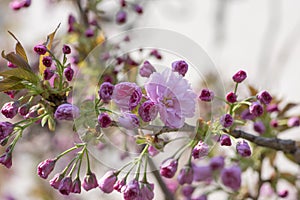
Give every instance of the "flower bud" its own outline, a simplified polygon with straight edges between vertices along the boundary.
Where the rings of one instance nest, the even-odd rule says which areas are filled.
[[[239,83],[240,83],[246,79],[247,77],[247,75],[245,71],[241,70],[239,71],[235,74],[234,74],[232,78],[234,81],[234,82]]]
[[[43,74],[44,78],[44,80],[49,80],[53,77],[54,73],[54,71],[53,70],[46,68],[48,69],[45,69]]]
[[[38,167],[37,171],[39,176],[44,179],[47,179],[49,174],[53,171],[54,168],[56,163],[56,159],[48,159],[44,161],[39,164]]]
[[[117,12],[116,16],[116,20],[117,24],[124,24],[126,22],[127,18],[127,13],[125,11],[121,10]]]
[[[10,5],[10,8],[16,11],[22,8],[24,5],[23,3],[15,0],[11,1],[13,2],[10,2],[9,7]]]
[[[229,92],[226,96],[226,100],[230,103],[235,103],[237,100],[237,95],[233,92]]]
[[[172,63],[172,71],[174,72],[178,72],[180,75],[185,76],[186,72],[187,74],[188,69],[188,65],[185,61],[181,60],[177,61],[176,61]]]
[[[94,173],[88,173],[90,174],[86,174],[86,176],[84,178],[84,182],[82,183],[82,187],[87,191],[88,191],[97,187],[98,187],[98,183],[96,177]]]
[[[250,106],[249,109],[250,113],[256,117],[261,116],[263,113],[263,108],[261,104],[257,102],[253,102]]]
[[[272,100],[272,96],[266,91],[261,91],[261,92],[257,94],[257,98],[261,103],[266,105],[270,104]]]
[[[178,165],[178,161],[176,159],[170,158],[166,160],[165,160],[160,167],[160,174],[165,177],[168,178],[172,178],[175,174],[177,170]]]
[[[44,55],[47,51],[47,47],[44,45],[36,45],[34,48],[34,50],[37,54],[42,55]]]
[[[150,183],[145,183],[141,182],[140,191],[141,200],[152,200],[154,197],[154,184]]]
[[[136,4],[135,6],[134,4],[134,9],[136,13],[141,14],[143,13],[143,7],[140,5]]]
[[[156,59],[161,60],[162,58],[162,56],[157,49],[155,49],[150,52],[150,56],[154,56]]]
[[[28,114],[30,106],[28,105],[30,104],[25,103],[27,104],[24,104],[18,108],[18,113],[22,116],[26,116]]]
[[[141,68],[140,69],[139,73],[142,77],[146,77],[149,78],[152,73],[155,72],[156,72],[156,70],[153,66],[149,61],[145,61]]]
[[[101,113],[98,117],[98,122],[101,128],[106,128],[110,126],[112,122],[112,121],[108,114],[106,113]]]
[[[207,195],[203,194],[204,195],[201,195],[195,198],[192,198],[192,200],[207,200]]]
[[[224,168],[221,172],[221,179],[223,184],[228,187],[235,191],[239,189],[241,185],[241,170],[239,166],[233,166],[229,168]]]
[[[181,191],[183,196],[187,198],[188,199],[190,199],[195,189],[194,187],[190,185],[187,185],[181,188],[183,189]]]
[[[220,122],[221,124],[224,128],[228,128],[228,127],[232,126],[232,125],[234,121],[234,120],[230,114],[226,114],[224,115],[220,118]]]
[[[56,110],[54,116],[56,119],[61,120],[72,120],[79,117],[80,116],[80,112],[78,107],[74,105],[67,103],[63,104],[61,104]]]
[[[71,53],[71,49],[70,46],[69,46],[65,44],[64,43],[62,50],[63,54],[70,54]]]
[[[211,157],[209,165],[212,170],[219,170],[223,168],[225,163],[224,162],[224,157],[222,156],[217,156],[212,158]]]
[[[131,130],[136,128],[139,127],[139,120],[135,114],[127,113],[123,113],[123,115],[118,118],[119,125],[126,129]]]
[[[266,108],[267,112],[271,113],[274,112],[278,112],[279,111],[278,104],[269,104],[269,106],[268,104]]]
[[[247,157],[251,155],[251,149],[248,143],[249,142],[247,142],[244,140],[242,141],[237,142],[236,149],[239,154],[244,157]]]
[[[117,178],[116,174],[112,171],[108,171],[99,181],[99,188],[105,193],[110,193],[114,190],[114,186],[117,180]]]
[[[177,177],[178,182],[181,186],[182,185],[186,183],[187,184],[191,184],[193,180],[193,169],[189,166],[184,166],[180,171]]]
[[[115,184],[114,185],[114,190],[115,190],[119,192],[120,192],[124,189],[121,188],[125,188],[126,183],[125,179],[120,179],[122,180],[117,180]]]
[[[278,126],[279,125],[277,120],[276,119],[272,119],[270,122],[270,124],[272,127],[277,128]]]
[[[288,127],[295,127],[300,125],[300,121],[299,117],[293,117],[289,118],[287,123]]]
[[[85,35],[86,37],[90,38],[94,36],[94,34],[95,34],[93,29],[92,28],[88,28],[87,30],[86,28]]]
[[[207,156],[209,151],[209,146],[205,143],[203,141],[199,141],[197,145],[194,148],[192,152],[192,155],[194,159],[195,159]]]
[[[124,190],[123,195],[124,200],[138,200],[140,196],[141,191],[140,190],[138,181],[134,180],[133,180],[129,182],[126,186]]]
[[[68,67],[64,69],[64,74],[66,78],[68,81],[72,81],[74,75],[74,71],[71,67],[70,64]]]
[[[111,100],[113,93],[114,89],[114,85],[110,84],[112,83],[107,82],[103,82],[100,87],[99,91],[98,92],[100,98],[103,102],[107,103]]]
[[[221,146],[231,146],[232,145],[231,140],[229,136],[225,134],[223,134],[220,139],[220,142]]]
[[[0,122],[0,141],[1,141],[11,134],[12,133],[14,129],[14,125],[12,123],[8,122]]]
[[[251,114],[249,109],[245,109],[241,114],[241,118],[244,120],[251,120],[255,119],[255,116],[252,114]]]
[[[201,93],[200,94],[199,99],[202,101],[209,102],[213,100],[214,96],[214,92],[208,89],[202,89]]]
[[[7,152],[3,154],[0,158],[0,164],[4,165],[6,168],[11,168],[12,164],[12,156],[11,152]]]
[[[72,181],[71,177],[64,177],[61,181],[58,189],[61,194],[65,195],[69,195],[72,189]]]
[[[212,180],[212,171],[210,167],[211,166],[198,166],[194,165],[193,168],[194,173],[193,180],[196,181],[208,181],[208,182]]]
[[[64,175],[62,174],[56,174],[49,182],[52,187],[56,189],[58,189],[62,180],[64,177]]]
[[[258,122],[254,122],[253,127],[254,130],[260,134],[263,134],[266,130],[264,123],[261,121],[256,121]]]
[[[18,102],[7,102],[9,103],[5,103],[2,108],[1,111],[1,112],[6,118],[10,118],[11,119],[16,115],[18,110],[19,104]]]
[[[151,146],[148,147],[148,154],[152,157],[153,157],[159,153],[159,152],[156,148],[151,145]]]
[[[51,56],[44,56],[42,60],[43,65],[47,67],[51,67],[52,63],[52,59]]]
[[[80,194],[81,192],[81,182],[78,176],[74,181],[72,185],[71,193],[76,193]]]
[[[288,196],[289,192],[288,190],[283,190],[278,192],[278,196],[281,198],[286,198]]]
[[[10,68],[17,68],[19,66],[17,66],[11,62],[8,61],[7,66]]]
[[[29,7],[31,4],[31,0],[23,0],[24,6],[25,7]]]
[[[142,119],[145,122],[149,122],[155,119],[158,113],[158,109],[154,102],[151,101],[151,100],[147,100],[149,101],[145,101],[139,108],[138,111],[139,115]]]

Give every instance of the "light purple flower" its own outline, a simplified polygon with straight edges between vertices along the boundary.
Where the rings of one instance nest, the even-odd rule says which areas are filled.
[[[264,90],[257,94],[257,99],[262,103],[266,105],[271,103],[272,99],[272,97],[268,92]]]
[[[48,159],[44,161],[39,164],[38,167],[37,171],[39,176],[44,179],[47,179],[49,174],[53,171],[54,168],[56,163],[56,159]]]
[[[58,188],[59,192],[64,195],[69,195],[72,189],[72,181],[71,177],[66,177],[62,179]]]
[[[209,146],[205,143],[203,141],[199,141],[197,145],[194,148],[192,152],[192,155],[194,159],[196,159],[207,156],[209,151]]]
[[[230,188],[235,191],[239,189],[241,185],[241,170],[239,166],[233,166],[229,168],[224,168],[221,172],[221,179],[224,185]]]
[[[266,130],[264,123],[261,121],[256,121],[258,122],[254,122],[253,127],[254,130],[260,134],[263,134]]]
[[[252,114],[251,114],[249,109],[245,109],[241,114],[241,118],[244,120],[251,120],[255,119],[255,116]]]
[[[0,122],[0,141],[2,140],[12,133],[14,129],[14,125],[12,123],[8,122]]]
[[[138,105],[142,97],[142,93],[141,88],[134,83],[128,82],[123,82],[116,85],[115,85],[112,96],[112,99],[117,105],[120,109],[121,111],[125,111],[132,110]]]
[[[141,199],[139,200],[152,200],[154,197],[154,184],[152,183],[145,183],[141,182],[140,185],[140,193]]]
[[[217,156],[212,158],[211,157],[209,165],[212,170],[219,170],[223,168],[225,163],[224,162],[224,157],[222,156]]]
[[[177,177],[178,182],[181,186],[182,185],[186,183],[187,184],[191,184],[193,180],[193,169],[189,166],[184,166],[180,171]]]
[[[139,108],[138,111],[139,115],[142,119],[145,122],[149,122],[155,119],[158,113],[158,109],[154,102],[151,101],[151,100],[147,100],[149,101],[145,101]]]
[[[194,175],[193,178],[194,181],[206,181],[210,182],[212,179],[212,170],[210,166],[198,166],[194,165],[193,168]]]
[[[170,158],[166,160],[165,160],[160,167],[160,174],[165,177],[168,178],[172,178],[175,174],[177,170],[178,165],[178,161],[176,159]]]
[[[123,192],[123,196],[124,200],[140,200],[140,195],[141,191],[139,187],[139,184],[137,180],[133,180],[131,181],[126,185],[124,190]]]
[[[293,117],[289,118],[287,123],[288,127],[295,127],[300,125],[300,121],[299,117]]]
[[[139,121],[138,117],[134,114],[128,113],[123,113],[118,119],[119,125],[127,129],[131,130],[136,128],[139,127]]]
[[[110,193],[114,190],[114,186],[117,180],[117,177],[113,171],[108,171],[99,181],[99,188],[105,193]]]
[[[78,107],[74,105],[67,103],[60,105],[56,110],[54,116],[54,117],[59,120],[72,120],[79,117],[80,116],[80,112]]]
[[[193,91],[188,81],[181,76],[173,72],[168,68],[161,73],[155,72],[150,76],[149,81],[145,84],[145,88],[150,99],[157,105],[161,120],[163,121],[165,125],[174,128],[179,128],[183,126],[186,117],[193,117],[195,112],[195,101],[196,95]]]
[[[248,143],[249,142],[247,142],[244,140],[242,141],[237,142],[236,149],[239,154],[244,157],[247,157],[251,155],[251,149]]]
[[[17,113],[19,105],[19,103],[15,102],[7,102],[9,103],[5,103],[2,108],[1,111],[2,114],[7,118],[8,118],[12,119]]]
[[[157,71],[155,69],[152,64],[148,61],[145,61],[143,65],[140,69],[139,73],[142,77],[146,77],[149,78],[152,73]]]
[[[107,82],[103,82],[100,87],[99,91],[98,92],[100,98],[103,102],[107,103],[111,100],[114,88],[114,85],[110,84],[112,83]]]
[[[86,174],[84,178],[84,182],[82,183],[82,187],[87,191],[88,191],[97,187],[98,187],[98,184],[97,179],[95,175],[96,174],[89,172],[91,173]]]
[[[250,113],[256,117],[261,116],[263,113],[263,108],[261,104],[257,102],[253,102],[250,106],[249,109]]]
[[[220,121],[221,125],[225,128],[227,128],[231,126],[232,126],[232,125],[234,121],[234,120],[230,114],[223,114],[225,115],[221,116]]]
[[[187,74],[188,68],[188,64],[183,60],[178,60],[180,61],[176,61],[172,63],[172,71],[174,72],[178,72],[180,75],[185,76],[186,72]]]

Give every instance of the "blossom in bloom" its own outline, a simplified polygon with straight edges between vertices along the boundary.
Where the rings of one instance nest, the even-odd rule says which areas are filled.
[[[230,103],[235,103],[237,100],[237,95],[233,92],[229,92],[226,96],[226,100]]]
[[[98,122],[101,128],[106,128],[110,126],[112,122],[112,121],[108,114],[106,113],[102,113],[100,114],[99,114],[98,118]]]
[[[247,142],[244,140],[242,141],[237,142],[236,149],[239,154],[244,157],[247,157],[251,155],[251,149],[248,143],[249,142]]]
[[[0,141],[2,140],[8,136],[12,133],[14,129],[14,125],[12,123],[8,122],[0,122]]]
[[[44,161],[39,164],[38,167],[37,171],[39,176],[44,179],[47,179],[49,174],[53,171],[54,168],[56,163],[56,159],[48,159]]]
[[[74,75],[74,71],[71,67],[70,65],[64,69],[64,74],[66,78],[68,81],[72,81]]]
[[[148,183],[140,182],[140,196],[141,200],[152,200],[154,197],[154,184],[152,183]]]
[[[71,53],[71,49],[70,46],[64,44],[62,50],[64,54],[70,54]]]
[[[206,89],[202,89],[200,94],[199,99],[202,101],[209,102],[213,100],[214,96],[214,92],[212,90]]]
[[[121,192],[123,187],[124,189],[126,185],[126,183],[125,179],[119,179],[119,181],[118,179],[114,185],[114,190],[119,191],[117,192]]]
[[[198,166],[194,165],[193,168],[194,175],[193,178],[194,181],[208,181],[208,182],[212,180],[212,168],[211,170],[210,166]]]
[[[196,95],[193,91],[188,81],[181,76],[173,72],[168,68],[161,73],[155,72],[150,76],[149,81],[145,84],[145,88],[148,96],[158,107],[158,111],[162,120],[166,126],[173,128],[179,128],[183,126],[186,117],[193,117],[195,112],[195,101]]]
[[[147,101],[146,101],[139,107],[138,112],[140,117],[141,117],[144,122],[149,122],[155,119],[158,113],[158,109],[155,103],[150,100],[149,100]]]
[[[123,82],[116,85],[115,85],[112,96],[112,99],[117,105],[120,109],[121,111],[125,111],[132,110],[138,105],[142,97],[142,93],[141,88],[134,83],[128,82]]]
[[[250,105],[249,109],[250,113],[256,117],[261,116],[263,113],[263,109],[262,105],[258,102],[254,102]]]
[[[98,94],[100,98],[103,102],[107,103],[111,100],[114,88],[114,84],[113,86],[110,82],[103,82],[100,87],[99,92],[98,90]]]
[[[183,185],[181,192],[183,195],[185,197],[189,199],[190,199],[190,198],[192,195],[195,189],[193,186],[189,185],[185,185],[184,187]]]
[[[72,181],[71,177],[67,176],[69,177],[65,177],[62,179],[58,188],[59,192],[64,195],[69,195],[72,189]]]
[[[47,67],[51,67],[52,63],[52,59],[51,56],[44,56],[42,60],[43,65]]]
[[[168,178],[172,178],[175,174],[177,170],[178,165],[178,161],[176,159],[170,158],[166,160],[165,160],[160,167],[160,174],[165,177]]]
[[[123,113],[118,119],[119,125],[127,129],[131,130],[136,128],[139,127],[139,121],[138,117],[134,114],[128,113]]]
[[[105,193],[110,193],[114,190],[114,186],[117,180],[117,178],[116,174],[112,171],[108,171],[99,181],[99,188]]]
[[[241,185],[241,170],[239,166],[233,166],[229,168],[224,168],[221,172],[221,179],[223,184],[228,187],[235,191],[239,189]]]
[[[126,185],[124,190],[123,192],[123,196],[124,200],[140,200],[140,196],[141,190],[140,192],[139,184],[137,180],[133,180],[131,181]]]
[[[288,127],[295,127],[300,125],[300,121],[299,117],[293,117],[289,118],[287,123]]]
[[[212,170],[219,170],[223,168],[225,163],[224,162],[224,157],[222,156],[217,156],[212,158],[211,157],[209,165]]]
[[[261,121],[256,121],[258,122],[254,122],[253,127],[254,130],[260,134],[263,134],[266,130],[264,123]]]
[[[71,191],[72,193],[76,193],[80,194],[81,192],[81,182],[78,176],[73,182],[72,188]]]
[[[155,69],[153,66],[149,61],[145,61],[140,69],[139,73],[142,77],[146,77],[149,78],[152,73],[157,71]]]
[[[194,159],[195,159],[207,156],[209,151],[209,146],[205,143],[203,141],[199,141],[197,145],[194,148],[192,152],[192,155]]]
[[[159,152],[155,147],[151,145],[151,146],[148,147],[148,154],[152,157],[153,157],[159,153]]]
[[[127,13],[123,10],[121,10],[117,12],[116,16],[116,20],[117,24],[124,24],[126,22],[127,18]]]
[[[6,118],[10,118],[11,119],[16,115],[18,111],[19,103],[17,102],[7,102],[9,103],[5,103],[2,108],[1,111],[1,112]]]
[[[72,120],[79,117],[80,116],[80,112],[78,107],[74,105],[67,103],[63,104],[61,104],[56,110],[54,116],[56,119],[61,120]]]
[[[232,126],[232,125],[234,121],[234,120],[230,114],[223,114],[225,115],[221,116],[220,121],[221,125],[225,128],[227,128],[231,126]]]
[[[0,164],[4,165],[6,168],[11,168],[12,164],[12,156],[11,152],[6,152],[1,156],[0,157]]]
[[[42,55],[44,55],[47,51],[47,47],[44,45],[36,45],[34,48],[34,50],[37,54]]]
[[[184,166],[180,171],[177,177],[178,182],[181,186],[182,185],[186,183],[187,184],[191,184],[193,180],[193,169],[189,166]]]
[[[256,97],[257,97],[258,100],[262,103],[266,105],[271,103],[272,99],[272,97],[268,92],[264,90],[264,91],[259,92]]]
[[[221,146],[231,146],[232,142],[231,144],[231,139],[230,138],[227,134],[223,134],[220,139],[220,142]]]
[[[234,82],[239,83],[240,83],[246,79],[247,77],[247,73],[245,71],[241,70],[240,70],[234,74],[232,78],[234,81]]]
[[[188,68],[188,64],[183,60],[178,60],[180,61],[176,61],[172,63],[172,71],[174,72],[178,72],[180,75],[185,76],[186,72],[187,74]]]
[[[87,191],[88,191],[97,187],[98,187],[98,184],[97,179],[94,173],[89,173],[87,174],[86,174],[84,178],[84,182],[82,183],[82,187]]]
[[[49,182],[52,187],[56,189],[58,189],[62,180],[64,177],[64,175],[62,174],[56,174]]]

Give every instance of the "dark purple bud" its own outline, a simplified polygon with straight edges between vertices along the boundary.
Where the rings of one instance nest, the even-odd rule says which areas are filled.
[[[61,181],[58,189],[61,194],[65,195],[69,195],[71,193],[72,187],[72,181],[71,177],[64,177]]]
[[[172,178],[175,174],[177,170],[178,165],[178,161],[176,159],[170,158],[166,160],[165,160],[160,167],[160,174],[165,177],[168,178]]]
[[[70,64],[68,67],[64,69],[64,74],[66,78],[68,81],[72,81],[74,75],[74,71],[71,67]]]
[[[81,192],[81,182],[78,176],[74,181],[72,187],[71,192],[74,193],[80,194]]]
[[[127,18],[127,13],[123,10],[121,10],[117,12],[116,16],[116,20],[117,24],[124,24],[126,22]]]
[[[253,102],[250,106],[249,109],[250,113],[256,117],[261,116],[263,113],[263,108],[261,104],[257,102]]]
[[[142,14],[143,12],[143,7],[140,5],[136,4],[135,6],[134,4],[134,9],[138,14]]]
[[[108,171],[99,181],[99,188],[105,193],[110,193],[114,190],[114,186],[117,180],[117,177],[113,171]]]
[[[120,125],[121,126],[129,130],[135,129],[135,128],[139,127],[139,121],[138,117],[134,114],[128,113],[123,113],[123,115],[118,118],[118,121]]]
[[[240,83],[246,79],[247,77],[247,75],[245,71],[241,70],[239,71],[235,74],[234,74],[232,78],[234,81],[234,82],[239,83]]]
[[[150,52],[150,56],[154,56],[156,59],[161,60],[162,59],[162,55],[159,53],[157,49],[155,49]]]
[[[87,191],[88,191],[97,187],[98,187],[98,184],[97,179],[94,173],[88,173],[90,174],[86,174],[84,178],[84,182],[82,183],[82,187]]]
[[[47,67],[51,67],[52,63],[52,59],[51,56],[44,56],[42,60],[42,63]]]
[[[157,71],[155,69],[154,67],[153,67],[149,61],[145,61],[143,65],[140,69],[139,73],[142,77],[146,77],[149,78],[152,73]]]
[[[11,119],[16,115],[18,111],[19,103],[17,102],[7,102],[9,103],[5,103],[2,108],[1,111],[1,112],[6,118],[10,118]]]
[[[28,113],[30,108],[29,104],[25,103],[27,104],[24,104],[18,108],[18,113],[22,116],[26,116]]]
[[[223,169],[225,163],[224,162],[224,157],[222,156],[218,156],[214,157],[210,159],[210,163],[209,165],[212,170],[219,170]]]
[[[257,99],[262,103],[266,105],[270,104],[272,100],[272,96],[266,91],[261,91],[261,92],[257,94]]]
[[[196,159],[204,157],[208,155],[209,150],[209,146],[205,143],[203,141],[199,141],[197,145],[196,145],[192,151],[192,155],[194,159]]]
[[[187,184],[191,184],[193,180],[193,169],[189,166],[184,166],[180,171],[177,177],[178,182],[181,186],[182,185],[186,183]]]
[[[47,47],[44,45],[36,45],[34,48],[34,50],[37,54],[42,55],[44,55],[47,51]]]
[[[271,113],[274,112],[278,112],[279,110],[278,105],[276,104],[269,104],[269,106],[268,104],[266,108],[267,112]]]
[[[121,7],[126,7],[127,5],[126,1],[124,0],[120,0],[120,3]]]
[[[232,126],[232,125],[234,121],[234,120],[230,114],[226,114],[222,116],[221,115],[220,121],[221,125],[225,128],[227,128],[231,126]]]
[[[258,122],[254,122],[253,127],[254,130],[260,134],[263,134],[266,130],[265,126],[262,121],[256,121]]]
[[[239,166],[233,166],[229,168],[224,168],[221,173],[221,179],[223,184],[228,187],[235,191],[239,189],[241,185],[241,170]]]
[[[248,143],[249,142],[247,142],[244,140],[242,141],[237,142],[236,149],[239,154],[244,157],[248,157],[251,156],[251,149]]]
[[[98,122],[101,128],[106,128],[110,126],[112,122],[112,121],[108,114],[106,113],[102,113],[100,114],[99,114],[98,118]]]
[[[54,116],[54,117],[59,120],[72,120],[79,117],[80,116],[80,112],[78,107],[74,105],[67,103],[60,105],[56,110]]]
[[[206,89],[202,89],[201,93],[200,94],[199,99],[202,101],[209,102],[213,100],[214,96],[214,92],[212,90]]]
[[[0,164],[4,165],[6,168],[11,168],[12,164],[12,156],[11,152],[7,152],[3,154],[0,158]]]
[[[288,190],[283,190],[278,192],[278,196],[281,198],[286,198],[288,196],[289,192]]]
[[[62,180],[64,177],[64,175],[62,174],[56,174],[49,182],[52,187],[56,189],[58,189]]]
[[[7,65],[9,68],[16,68],[19,67],[14,64],[10,62],[8,62]]]
[[[300,125],[300,121],[299,117],[293,117],[289,118],[287,123],[288,127],[296,127]]]
[[[71,49],[70,46],[64,44],[62,50],[63,53],[66,54],[70,54],[71,53]]]
[[[111,100],[114,88],[114,85],[110,84],[112,83],[107,82],[103,82],[100,87],[99,91],[98,92],[100,98],[103,102],[107,103]]]
[[[141,191],[140,190],[138,181],[134,180],[133,180],[129,182],[126,186],[124,190],[123,195],[124,200],[138,200],[141,194],[140,195]]]
[[[85,35],[85,36],[89,38],[94,36],[94,30],[92,28],[88,28],[87,30],[86,28]]]
[[[190,185],[185,185],[187,186],[183,186],[181,191],[183,196],[187,198],[188,199],[190,199],[195,189],[194,187]]]
[[[12,123],[8,122],[0,122],[0,141],[4,139],[12,133],[14,129],[14,125]]]
[[[139,115],[142,119],[145,122],[149,122],[155,119],[158,113],[158,109],[154,102],[151,101],[151,100],[147,100],[149,101],[145,101],[139,108],[138,111]]]
[[[226,96],[226,100],[230,103],[235,103],[237,100],[237,95],[233,92],[229,92]]]
[[[172,71],[177,72],[181,75],[184,76],[185,76],[186,72],[187,74],[188,68],[188,64],[183,60],[178,60],[180,61],[176,61],[172,63]]]
[[[74,16],[70,14],[68,18],[68,23],[69,25],[73,25],[76,21],[75,17]]]
[[[25,7],[29,7],[31,4],[31,0],[23,0],[24,6]]]
[[[53,77],[54,73],[54,71],[53,70],[46,68],[48,69],[45,69],[43,74],[44,78],[44,80],[49,80]]]
[[[194,165],[193,168],[194,174],[194,178],[193,176],[194,181],[208,181],[208,182],[212,180],[212,174],[213,176],[210,166],[198,166]]]
[[[220,139],[220,142],[221,146],[231,146],[232,145],[231,140],[229,136],[225,134],[223,134]]]
[[[120,179],[122,180],[117,180],[115,184],[114,185],[114,190],[118,191],[119,192],[120,192],[124,189],[121,189],[126,187],[126,185],[125,187],[126,183],[125,179]]]
[[[37,172],[40,177],[44,179],[47,179],[49,175],[53,170],[55,166],[56,162],[56,159],[48,159],[42,162],[38,165]]]

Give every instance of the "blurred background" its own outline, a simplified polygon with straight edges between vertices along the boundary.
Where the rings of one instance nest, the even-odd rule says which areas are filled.
[[[248,82],[260,89],[266,89],[287,101],[300,103],[300,13],[300,0],[294,0],[172,0],[146,0],[144,4],[144,15],[130,19],[131,27],[147,27],[166,29],[179,33],[191,39],[203,48],[214,63],[223,80],[228,80],[238,70],[242,68],[248,72]],[[33,140],[28,133],[23,144],[18,146],[13,159],[14,164],[10,171],[0,166],[0,198],[5,200],[12,199],[21,200],[40,199],[62,199],[58,192],[51,189],[47,181],[41,180],[36,174],[36,167],[39,162],[51,156],[49,152],[53,144],[60,146],[62,150],[71,144],[68,138],[73,133],[65,133],[63,127],[59,127],[60,133],[59,139],[41,131],[39,137]],[[33,53],[33,46],[44,41],[46,37],[58,24],[62,22],[57,38],[65,34],[67,30],[67,20],[70,13],[74,13],[75,6],[70,1],[32,0],[32,4],[29,8],[18,11],[11,10],[8,5],[10,1],[6,0],[0,0],[0,50],[12,51],[15,43],[6,30],[11,30],[22,43],[32,59],[36,58]],[[115,199],[120,197],[102,195],[98,190],[85,193],[78,198],[75,194],[67,199]],[[130,27],[107,27],[107,35],[113,36]],[[118,0],[110,0],[104,5],[104,9],[115,13]],[[291,138],[300,140],[299,130],[286,132],[281,138]],[[0,96],[0,107],[8,100],[8,96]],[[6,64],[2,58],[0,64],[0,70],[6,69]],[[299,172],[299,167],[291,166],[291,170]],[[100,174],[103,174],[103,169],[99,169]],[[60,152],[57,148],[53,153]],[[155,199],[160,199],[159,194]],[[299,109],[294,111],[299,113]]]

